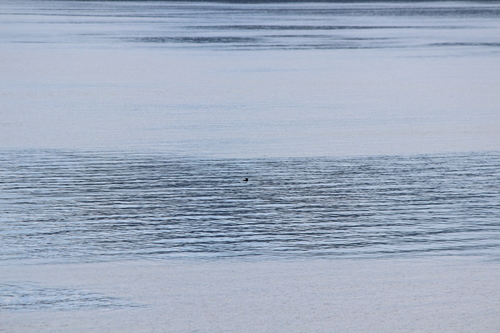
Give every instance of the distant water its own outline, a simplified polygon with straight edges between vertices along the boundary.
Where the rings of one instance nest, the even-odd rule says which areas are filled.
[[[434,255],[482,255],[498,257],[500,253],[500,153],[491,153],[333,158],[205,159],[174,158],[159,155],[58,151],[3,151],[0,156],[1,172],[0,190],[2,215],[0,219],[1,261],[33,259],[43,262],[68,262],[160,258],[209,258],[234,257],[285,258],[310,257],[358,257]]]
[[[497,150],[500,145],[500,93],[500,5],[494,2],[287,3],[241,4],[198,2],[138,1],[53,1],[5,0],[0,3],[0,148],[49,148],[154,152],[203,157],[276,157],[390,155]]]

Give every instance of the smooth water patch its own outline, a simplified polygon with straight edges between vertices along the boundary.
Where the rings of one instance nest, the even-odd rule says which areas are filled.
[[[29,277],[39,285],[52,284],[90,286],[106,295],[115,295],[145,307],[130,307],[108,310],[101,308],[76,311],[28,311],[7,310],[1,312],[2,329],[11,333],[40,332],[68,332],[68,327],[75,333],[99,332],[148,333],[153,331],[186,332],[287,332],[292,333],[373,332],[496,332],[500,322],[496,309],[500,308],[498,262],[480,260],[476,258],[437,257],[416,259],[338,260],[259,260],[189,261],[166,260],[118,262],[41,265],[1,265],[0,278],[18,281]]]
[[[156,1],[53,1],[5,0],[0,3],[0,73],[0,148],[16,148],[151,151],[194,156],[227,158],[384,155],[498,150],[500,141],[499,84],[500,6],[496,3],[479,2],[331,3],[235,4]]]
[[[196,159],[151,155],[49,151],[4,151],[0,156],[2,182],[0,186],[3,214],[0,221],[1,260],[82,261],[119,260],[138,258],[206,258],[239,257],[287,258],[300,257],[369,257],[385,255],[497,255],[500,247],[500,155],[495,153],[337,158],[243,159]]]

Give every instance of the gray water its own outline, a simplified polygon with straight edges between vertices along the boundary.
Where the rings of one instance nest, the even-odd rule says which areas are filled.
[[[0,1],[0,87],[1,91],[0,148],[46,148],[156,152],[187,156],[236,158],[425,154],[432,153],[499,150],[500,6],[496,3],[439,2],[413,3],[232,4],[148,1],[4,1]]]
[[[99,310],[141,306],[123,294],[72,283],[65,273],[76,268],[62,265],[55,281],[45,281],[23,271],[27,264],[72,263],[123,261],[217,260],[347,258],[458,256],[498,258],[500,246],[500,5],[496,2],[442,2],[238,4],[148,1],[27,1],[0,0],[0,261],[0,309],[10,311]],[[19,274],[3,275],[7,268],[19,268]],[[124,289],[138,288],[136,281]]]
[[[499,168],[500,6],[496,3],[399,3],[243,4],[149,2],[3,1],[1,17],[1,121],[0,126],[1,204],[0,230],[2,259],[74,262],[147,258],[175,258],[353,256],[444,254],[497,254],[499,244]]]
[[[270,258],[321,257],[362,257],[422,255],[484,255],[497,257],[500,249],[500,153],[335,158],[227,159],[208,160],[137,155],[49,151],[3,152],[0,161],[3,167],[0,187],[3,210],[1,229],[3,260],[39,259],[43,262],[121,260],[128,259],[252,257]]]
[[[41,262],[68,262],[155,258],[175,258],[353,256],[448,254],[497,254],[499,243],[499,163],[500,11],[498,3],[397,3],[245,4],[150,2],[2,1],[0,50],[2,59],[0,136],[1,258],[10,261],[35,259]]]

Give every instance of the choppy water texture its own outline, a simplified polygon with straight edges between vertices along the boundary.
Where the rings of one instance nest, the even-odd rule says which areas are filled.
[[[0,284],[0,310],[17,311],[30,311],[39,310],[64,311],[92,309],[111,309],[138,306],[115,297],[111,297],[81,290],[55,287],[49,287],[33,284],[26,284],[12,283],[10,284]]]
[[[2,216],[0,226],[2,260],[38,259],[42,261],[90,261],[150,258],[204,258],[239,257],[284,258],[325,256],[330,257],[370,257],[388,255],[498,255],[500,247],[500,157],[499,153],[339,158],[241,159],[188,159],[112,153],[44,152],[2,152],[0,162],[2,166],[0,188]]]

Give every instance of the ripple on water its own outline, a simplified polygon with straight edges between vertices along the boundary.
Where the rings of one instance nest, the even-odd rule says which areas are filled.
[[[255,159],[205,159],[174,158],[158,155],[145,155],[51,151],[9,152],[1,153],[2,177],[0,188],[3,213],[0,226],[2,260],[81,261],[117,260],[136,258],[180,258],[340,256],[361,257],[387,255],[449,254],[453,255],[496,254],[500,246],[500,157],[499,153],[327,158]]]

